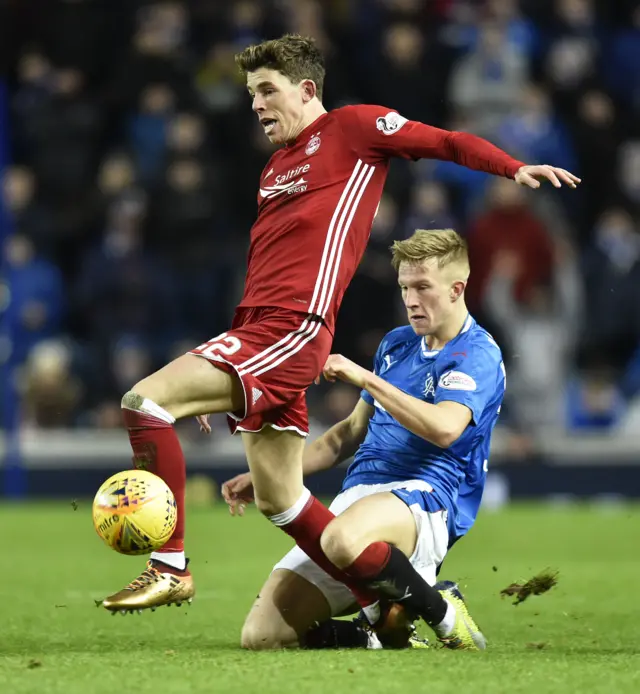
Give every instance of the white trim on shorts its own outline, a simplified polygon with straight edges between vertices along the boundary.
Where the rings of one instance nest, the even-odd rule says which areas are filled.
[[[258,433],[266,427],[270,427],[278,431],[294,431],[300,436],[304,438],[308,437],[309,434],[294,426],[293,425],[289,426],[281,427],[271,423],[265,421],[259,429],[248,429],[243,427],[237,426],[235,430],[234,434],[238,432],[253,433]]]

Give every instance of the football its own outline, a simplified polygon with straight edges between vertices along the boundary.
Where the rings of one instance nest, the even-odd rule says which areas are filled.
[[[102,484],[93,500],[93,522],[97,533],[106,544],[117,552],[127,555],[136,555],[147,554],[161,547],[171,536],[175,528],[177,519],[177,508],[173,493],[164,481],[152,473],[142,470],[127,470],[113,475]]]

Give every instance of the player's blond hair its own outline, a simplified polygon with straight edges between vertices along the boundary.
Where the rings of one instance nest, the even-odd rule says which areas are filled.
[[[411,237],[401,241],[395,241],[391,247],[393,268],[397,271],[402,262],[416,264],[433,259],[437,260],[438,267],[443,267],[455,263],[460,265],[468,275],[469,270],[468,247],[466,242],[454,229],[429,230],[417,229]]]
[[[235,56],[236,63],[244,75],[262,68],[277,70],[295,84],[305,79],[312,79],[316,86],[317,96],[321,101],[325,75],[325,67],[324,58],[313,38],[302,36],[298,34],[287,34],[279,38],[249,46]]]

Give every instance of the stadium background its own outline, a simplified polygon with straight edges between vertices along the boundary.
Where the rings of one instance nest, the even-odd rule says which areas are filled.
[[[131,0],[4,0],[0,22],[6,79],[0,82],[0,136],[2,264],[0,270],[1,487],[3,495],[90,495],[104,476],[129,464],[128,442],[120,428],[119,397],[137,380],[187,348],[225,330],[241,292],[258,175],[271,152],[234,65],[233,53],[247,44],[290,31],[313,35],[327,54],[326,108],[359,102],[380,103],[426,123],[480,134],[525,161],[561,165],[584,178],[579,191],[526,191],[510,183],[442,162],[394,163],[366,255],[341,310],[334,349],[368,366],[381,335],[404,319],[387,253],[390,243],[419,227],[454,227],[470,241],[473,272],[468,295],[473,314],[492,331],[504,349],[508,372],[508,397],[495,442],[487,501],[498,505],[510,495],[640,495],[640,233],[640,2],[581,0],[315,0],[147,2]],[[191,470],[221,479],[243,463],[239,441],[229,438],[222,418],[216,418],[213,437],[202,436],[193,420],[179,424]],[[310,388],[309,403],[315,433],[349,412],[358,393],[345,385]],[[334,491],[340,472],[317,479],[320,491]]]

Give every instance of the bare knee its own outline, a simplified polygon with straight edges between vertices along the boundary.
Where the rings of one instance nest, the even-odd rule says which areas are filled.
[[[121,408],[141,412],[146,412],[157,415],[158,411],[164,410],[168,413],[167,404],[161,397],[152,397],[151,393],[145,392],[144,387],[140,387],[140,384],[136,384],[133,389],[124,394],[121,400]]]
[[[288,629],[287,632],[281,631],[274,625],[267,624],[262,620],[253,618],[250,614],[243,626],[241,637],[241,648],[249,650],[274,650],[294,647],[297,646],[297,638]]]
[[[355,535],[353,527],[349,533],[349,529],[339,519],[334,519],[325,529],[321,537],[321,547],[324,553],[331,562],[339,568],[345,568],[354,562],[363,549],[359,545],[358,539]]]
[[[125,393],[121,400],[121,407],[123,408],[140,411],[145,399],[151,401],[156,405],[163,408],[167,407],[166,397],[164,399],[162,388],[156,387],[162,384],[154,384],[153,377],[147,377],[134,385],[131,390]]]
[[[124,394],[121,401],[121,407],[125,409],[140,411],[144,400],[144,397],[132,390]]]

